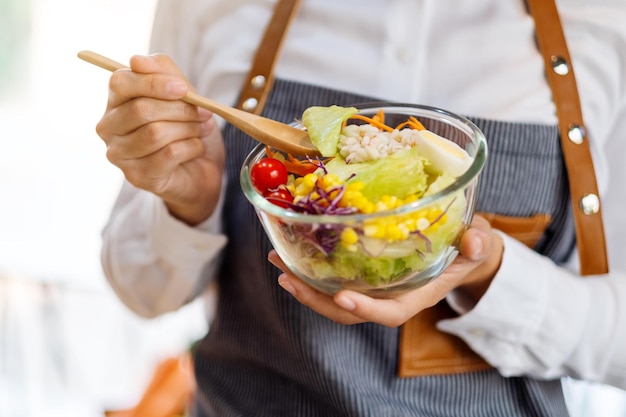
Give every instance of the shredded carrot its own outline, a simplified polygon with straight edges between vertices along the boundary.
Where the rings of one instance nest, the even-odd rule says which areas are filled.
[[[421,130],[426,130],[424,126],[416,117],[412,116],[410,116],[409,119],[410,124],[414,129]]]
[[[373,118],[375,120],[383,124],[385,123],[385,118],[384,111],[381,107]]]
[[[398,126],[395,128],[399,130],[407,126],[413,129],[420,130],[425,130],[425,128],[419,120],[417,120],[414,116],[410,116],[408,120],[398,125]]]
[[[265,151],[268,157],[273,158],[275,158],[275,154],[276,155],[269,146],[266,145],[265,147]]]
[[[320,167],[311,161],[307,160],[298,160],[288,153],[288,159],[283,162],[285,166],[289,172],[300,176],[304,176],[310,173],[312,173]]]
[[[374,118],[372,118],[358,114],[355,114],[350,117],[353,119],[358,119],[366,122],[372,125],[373,126],[380,128],[379,129],[391,132],[395,129],[379,121]]]
[[[309,160],[299,160],[291,155],[292,154],[287,154],[287,158],[281,157],[276,159],[280,159],[287,169],[288,172],[301,176],[304,176],[315,171],[319,166],[313,162]],[[270,149],[267,145],[266,148],[266,153],[269,157],[276,158],[277,154]]]

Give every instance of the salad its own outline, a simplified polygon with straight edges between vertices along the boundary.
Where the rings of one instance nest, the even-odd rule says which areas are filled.
[[[357,108],[336,106],[325,107],[315,106],[306,109],[302,116],[302,123],[322,157],[298,159],[266,148],[266,156],[250,167],[250,179],[254,188],[271,203],[293,212],[310,215],[349,216],[345,222],[286,222],[274,221],[269,236],[281,246],[287,246],[299,273],[314,280],[357,281],[367,286],[380,287],[419,274],[447,253],[465,227],[464,222],[467,206],[464,190],[460,190],[438,199],[431,204],[414,209],[412,204],[447,187],[472,164],[473,158],[458,145],[426,129],[418,119],[411,116],[397,126],[386,125],[383,109],[371,117],[359,114]]]

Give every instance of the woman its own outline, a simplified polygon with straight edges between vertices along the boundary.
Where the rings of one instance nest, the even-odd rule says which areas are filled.
[[[279,271],[265,261],[270,245],[238,187],[237,173],[253,141],[212,115],[178,100],[191,88],[222,103],[235,103],[275,3],[261,0],[237,1],[161,0],[157,11],[152,50],[164,54],[131,58],[132,71],[118,71],[112,75],[107,109],[96,130],[107,144],[107,158],[124,172],[126,180],[105,231],[102,258],[106,275],[121,299],[138,314],[149,317],[173,310],[202,293],[216,279],[220,298],[210,330],[194,354],[198,387],[195,413],[200,416],[309,415],[436,416],[567,416],[559,378],[568,375],[626,387],[625,316],[617,308],[626,295],[626,263],[622,256],[626,226],[618,211],[626,193],[619,185],[626,173],[618,158],[626,149],[626,142],[620,136],[626,127],[626,52],[625,7],[606,0],[592,3],[564,0],[558,3],[574,65],[602,199],[610,272],[589,279],[578,276],[574,233],[552,92],[545,78],[542,57],[535,44],[533,19],[522,1],[483,0],[479,2],[389,0],[348,1],[304,0],[287,34],[275,68],[276,80],[263,112],[269,117],[289,122],[310,105],[349,104],[375,99],[426,104],[469,116],[488,134],[491,158],[483,175],[478,210],[522,218],[545,212],[553,220],[531,249],[479,217],[463,238],[462,256],[439,278],[423,288],[392,300],[377,300],[344,291],[333,298],[313,291],[288,272],[276,255],[270,252],[270,261],[284,271],[275,283]],[[440,333],[457,335],[485,360],[471,369],[437,372],[430,370],[411,377],[398,375],[399,327],[443,298],[461,316],[438,321]]]

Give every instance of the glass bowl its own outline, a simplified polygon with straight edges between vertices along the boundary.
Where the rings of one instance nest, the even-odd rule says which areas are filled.
[[[420,198],[413,202],[390,210],[369,214],[316,215],[299,213],[272,203],[254,188],[250,175],[251,167],[267,155],[265,146],[261,144],[255,147],[245,160],[240,173],[240,181],[245,196],[253,206],[274,248],[292,272],[310,286],[331,295],[343,289],[349,289],[378,298],[385,298],[423,286],[441,273],[457,257],[460,238],[473,217],[479,177],[488,154],[484,134],[468,119],[441,109],[419,105],[384,103],[371,103],[366,106],[356,105],[361,115],[374,116],[381,108],[384,112],[386,125],[397,125],[413,115],[429,130],[459,145],[473,158],[469,168],[443,189]],[[396,240],[378,237],[366,231],[382,227],[395,227],[417,222],[431,225],[411,232],[407,238]],[[342,233],[350,228],[351,242],[347,247],[340,242]],[[352,119],[351,124],[360,122]]]

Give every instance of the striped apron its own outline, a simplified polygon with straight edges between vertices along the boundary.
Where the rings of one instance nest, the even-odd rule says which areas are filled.
[[[559,380],[541,381],[523,377],[504,378],[492,369],[454,374],[402,378],[397,375],[399,330],[369,323],[348,326],[335,323],[302,305],[277,284],[278,270],[266,260],[271,246],[252,207],[245,198],[239,186],[239,171],[245,157],[257,143],[228,124],[224,131],[227,154],[228,185],[224,211],[224,227],[229,239],[218,280],[219,296],[215,318],[208,333],[195,350],[195,369],[198,386],[194,412],[196,416],[250,417],[255,416],[320,417],[345,416],[400,417],[404,416],[501,417],[545,416],[556,417],[568,415]],[[575,239],[570,207],[566,172],[560,147],[558,126],[485,120],[469,117],[487,136],[490,155],[482,175],[477,204],[478,211],[511,216],[529,217],[537,213],[549,215],[552,220],[534,248],[557,262],[564,261],[573,248]],[[369,101],[373,98],[277,79],[263,111],[266,117],[286,122],[294,121],[310,105],[353,104]]]

